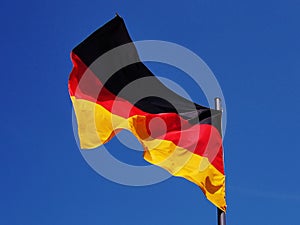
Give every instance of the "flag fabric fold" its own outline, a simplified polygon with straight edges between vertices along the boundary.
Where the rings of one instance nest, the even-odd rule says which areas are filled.
[[[199,186],[208,199],[219,208],[224,211],[226,210],[225,193],[225,181],[221,130],[221,111],[208,108],[187,100],[164,86],[140,60],[136,49],[129,35],[122,17],[117,16],[97,30],[71,51],[73,66],[69,79],[69,92],[77,120],[80,145],[81,149],[90,149],[95,148],[109,141],[119,130],[126,129],[131,131],[144,147],[144,159],[150,163],[162,167],[175,176],[183,177]]]

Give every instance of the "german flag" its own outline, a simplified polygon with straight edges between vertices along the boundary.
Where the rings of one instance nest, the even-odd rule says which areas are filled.
[[[226,211],[225,192],[225,181],[222,146],[222,140],[220,128],[221,120],[221,111],[211,109],[192,102],[178,95],[162,84],[140,60],[136,49],[129,35],[122,17],[117,16],[97,30],[71,51],[71,57],[73,64],[73,68],[69,78],[69,92],[77,119],[80,144],[81,149],[91,149],[99,146],[109,141],[119,130],[126,129],[131,131],[144,147],[144,159],[150,163],[162,167],[175,176],[183,177],[198,185],[210,201],[222,210]]]

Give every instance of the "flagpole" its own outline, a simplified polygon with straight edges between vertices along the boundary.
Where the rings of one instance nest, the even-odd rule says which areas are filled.
[[[218,225],[226,225],[226,221],[225,212],[224,212],[218,208],[217,209],[217,215]],[[215,109],[218,110],[222,110],[221,99],[218,97],[217,97],[213,100],[215,100]],[[221,136],[222,134],[222,127],[221,129]]]

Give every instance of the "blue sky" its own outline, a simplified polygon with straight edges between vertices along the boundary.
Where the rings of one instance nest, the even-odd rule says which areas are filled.
[[[199,188],[186,180],[174,177],[155,185],[143,187],[128,187],[111,182],[94,172],[84,160],[75,142],[72,125],[72,107],[68,96],[67,83],[72,66],[69,55],[71,50],[89,34],[119,13],[124,19],[133,40],[158,39],[177,43],[188,48],[200,56],[210,67],[221,85],[227,106],[227,128],[224,142],[227,182],[228,224],[247,224],[297,225],[300,202],[299,178],[300,164],[299,140],[300,118],[299,92],[300,76],[300,32],[299,28],[300,14],[300,4],[296,0],[280,1],[187,1],[179,3],[171,1],[33,1],[6,1],[0,2],[1,34],[1,92],[0,166],[0,224],[19,225],[102,224],[121,225],[160,224],[164,225],[201,224],[216,224],[215,207],[205,199]],[[150,64],[150,68],[158,75],[172,77],[184,87],[195,101],[202,103],[201,93],[185,75],[174,69]],[[107,146],[114,156],[134,164],[143,164],[141,153],[126,148],[113,139]]]

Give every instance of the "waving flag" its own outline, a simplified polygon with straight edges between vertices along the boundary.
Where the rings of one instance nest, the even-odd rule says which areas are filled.
[[[74,66],[69,79],[69,91],[78,123],[78,132],[81,149],[91,149],[99,146],[110,140],[119,130],[126,129],[132,132],[144,147],[144,159],[150,163],[164,168],[173,175],[183,177],[198,185],[210,201],[222,210],[226,211],[225,192],[225,182],[221,133],[220,129],[221,119],[221,111],[211,109],[192,102],[180,96],[164,86],[140,60],[136,49],[128,33],[122,17],[117,16],[97,30],[71,51],[71,57]]]

